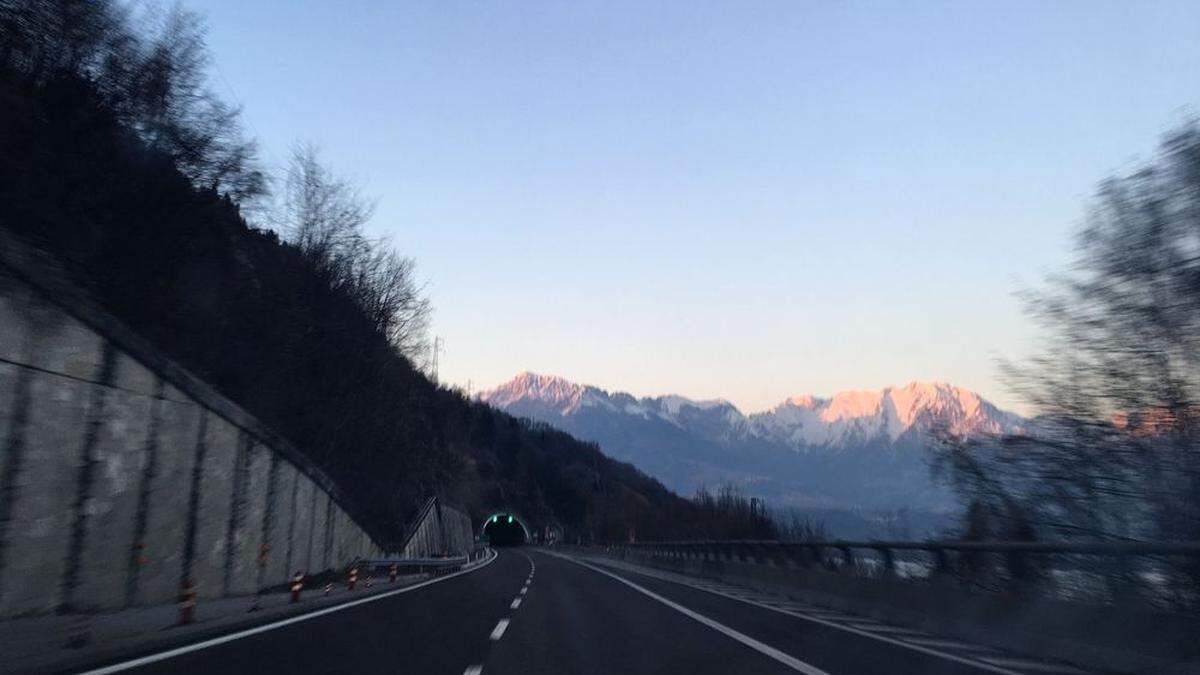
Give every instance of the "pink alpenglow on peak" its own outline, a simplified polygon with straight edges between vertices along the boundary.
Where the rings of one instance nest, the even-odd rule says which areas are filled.
[[[495,389],[479,394],[479,399],[501,409],[534,416],[571,416],[586,408],[649,419],[658,419],[683,428],[704,419],[708,435],[728,439],[747,435],[794,446],[821,446],[838,447],[877,438],[893,441],[910,430],[927,431],[935,428],[961,437],[1021,432],[1026,422],[1019,416],[1000,410],[974,392],[943,382],[915,382],[879,390],[846,390],[824,399],[810,395],[796,395],[767,411],[746,415],[723,399],[699,401],[676,395],[639,399],[622,392],[611,393],[595,387],[573,383],[561,377],[525,372]]]
[[[881,390],[856,390],[839,392],[828,400],[807,396],[794,396],[768,412],[750,415],[750,427],[755,435],[802,445],[839,445],[851,437],[859,439],[881,436],[894,440],[913,427],[923,430],[937,428],[960,437],[1021,432],[1025,422],[1020,417],[1000,410],[974,392],[943,382],[915,382],[899,387],[888,387]]]
[[[494,389],[480,394],[479,399],[498,408],[505,409],[524,399],[531,399],[560,409],[561,414],[568,414],[580,405],[587,387],[573,383],[561,377],[553,375],[542,375],[528,371],[519,374],[512,380]]]

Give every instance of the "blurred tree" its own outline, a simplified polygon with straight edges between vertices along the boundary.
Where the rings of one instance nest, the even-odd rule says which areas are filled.
[[[1078,237],[1075,264],[1040,290],[1026,294],[1030,314],[1044,331],[1041,352],[1028,362],[1003,367],[1011,384],[1032,406],[1036,414],[1027,432],[977,444],[949,438],[939,467],[954,483],[970,507],[969,534],[1016,540],[1046,538],[1200,540],[1200,353],[1200,126],[1193,120],[1166,134],[1157,157],[1132,173],[1103,182]]]

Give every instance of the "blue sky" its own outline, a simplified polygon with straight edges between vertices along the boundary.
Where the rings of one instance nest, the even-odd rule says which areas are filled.
[[[239,102],[268,164],[278,166],[295,140],[316,141],[335,170],[359,180],[379,202],[372,230],[417,259],[436,307],[434,332],[445,340],[441,379],[479,390],[527,369],[640,394],[674,393],[727,399],[752,412],[791,396],[936,378],[967,386],[1004,405],[1021,409],[997,378],[996,357],[1026,354],[1033,333],[1013,293],[1065,264],[1088,197],[1100,179],[1151,155],[1160,135],[1200,104],[1200,3],[949,3],[339,2],[188,0],[207,17],[217,91]]]

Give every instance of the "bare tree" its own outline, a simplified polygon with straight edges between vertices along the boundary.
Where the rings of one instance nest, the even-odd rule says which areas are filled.
[[[336,289],[349,295],[379,333],[404,355],[419,363],[427,347],[427,331],[431,305],[416,277],[414,261],[395,252],[386,241],[369,239],[362,231],[375,210],[354,184],[333,174],[320,160],[318,148],[311,144],[298,144],[293,149],[286,175],[286,186],[279,217],[279,227],[300,250],[312,266]]]
[[[255,161],[256,145],[241,134],[239,109],[224,102],[206,85],[211,62],[205,42],[206,29],[200,15],[177,6],[163,14],[145,11],[135,21],[125,7],[109,0],[0,0],[0,66],[38,84],[66,74],[91,82],[122,121],[154,149],[169,156],[197,187],[213,189],[240,201],[255,197],[265,192],[265,180]]]
[[[1018,539],[1050,538],[1200,540],[1200,341],[1200,125],[1189,121],[1166,136],[1157,157],[1133,173],[1103,182],[1077,240],[1077,256],[1071,267],[1040,290],[1026,294],[1030,314],[1041,327],[1044,341],[1039,355],[1024,364],[1007,364],[1004,371],[1013,387],[1029,401],[1036,414],[1027,433],[970,445],[950,439],[940,465],[970,507],[969,534]]]

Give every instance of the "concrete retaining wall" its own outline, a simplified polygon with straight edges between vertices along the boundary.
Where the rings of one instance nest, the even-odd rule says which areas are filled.
[[[245,594],[282,583],[297,570],[315,573],[344,565],[379,548],[348,511],[335,486],[296,450],[244,411],[162,356],[41,267],[36,253],[0,236],[0,618],[67,610],[96,611],[175,601],[185,580],[194,583],[201,598]]]
[[[418,515],[418,520],[413,526],[401,552],[402,558],[423,558],[442,555],[453,556],[463,555],[471,551],[474,545],[474,538],[471,518],[461,510],[443,504],[436,498]]]

